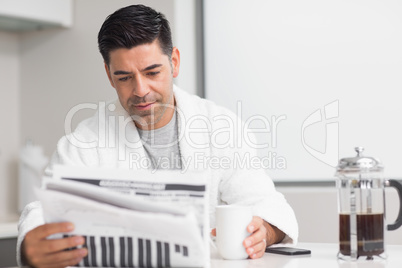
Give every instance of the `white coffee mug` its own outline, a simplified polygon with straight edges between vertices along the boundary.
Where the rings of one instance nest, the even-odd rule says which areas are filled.
[[[218,251],[222,258],[230,260],[246,259],[248,255],[244,246],[243,247],[243,242],[250,234],[247,230],[247,226],[252,222],[252,212],[250,207],[233,205],[216,206],[216,238]]]

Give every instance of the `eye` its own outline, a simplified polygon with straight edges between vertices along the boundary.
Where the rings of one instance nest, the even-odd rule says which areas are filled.
[[[152,76],[154,76],[160,73],[161,72],[157,71],[155,72],[148,72],[147,75]]]
[[[126,81],[130,78],[128,76],[126,77],[122,77],[117,80],[121,81]]]

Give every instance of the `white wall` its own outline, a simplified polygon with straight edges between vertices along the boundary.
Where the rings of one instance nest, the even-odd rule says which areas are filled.
[[[195,19],[196,15],[195,5],[195,0],[174,0],[174,6],[175,20],[170,23],[175,24],[174,41],[174,45],[179,48],[180,56],[181,54],[180,70],[180,74],[175,80],[176,85],[193,94],[197,94],[197,54],[196,33],[196,23]]]
[[[271,176],[276,179],[304,180],[332,178],[339,158],[355,156],[353,148],[360,145],[366,148],[365,155],[381,158],[384,163],[386,177],[401,178],[399,153],[402,147],[400,116],[402,112],[399,94],[402,87],[400,76],[402,69],[402,38],[401,1],[351,0],[307,0],[303,1],[293,0],[278,1],[274,0],[205,0],[205,21],[206,97],[239,113],[237,102],[241,101],[243,120],[253,119],[251,128],[261,128],[257,136],[259,143],[267,145],[265,149],[260,149],[261,157],[277,160],[269,166]],[[282,118],[274,129],[274,116]]]
[[[20,141],[20,127],[19,123],[20,117],[20,105],[19,98],[20,94],[19,85],[19,75],[20,65],[18,47],[19,49],[19,36],[16,34],[0,32],[0,126],[0,216],[0,220],[3,218],[16,211],[17,207],[16,199],[17,193],[17,170],[18,152]]]

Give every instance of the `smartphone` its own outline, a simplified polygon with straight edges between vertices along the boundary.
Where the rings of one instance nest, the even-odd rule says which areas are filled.
[[[266,248],[265,252],[270,253],[280,254],[285,255],[307,255],[311,254],[311,251],[306,249],[295,248],[291,247],[275,247],[271,248]]]

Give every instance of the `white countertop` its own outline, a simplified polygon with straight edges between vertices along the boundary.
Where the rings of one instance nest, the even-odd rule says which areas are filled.
[[[338,244],[310,243],[299,243],[297,247],[311,250],[312,254],[304,256],[289,256],[267,253],[260,259],[252,260],[249,259],[245,260],[230,261],[221,259],[216,251],[211,253],[211,268],[259,268],[266,267],[279,268],[283,267],[290,268],[359,268],[381,268],[385,267],[390,268],[398,268],[402,267],[402,245],[390,245],[386,247],[386,252],[389,257],[385,260],[374,260],[372,261],[360,260],[356,262],[350,262],[340,261],[336,258],[338,250]]]
[[[267,253],[261,258],[253,260],[249,259],[243,260],[224,260],[219,256],[217,252],[211,252],[211,264],[209,268],[262,268],[266,267],[279,268],[398,268],[402,267],[402,245],[390,245],[386,246],[386,251],[389,257],[385,260],[370,260],[372,261],[361,260],[354,262],[347,262],[338,260],[336,256],[338,251],[338,244],[312,243],[299,243],[297,247],[311,250],[312,254],[304,256],[289,256]]]

